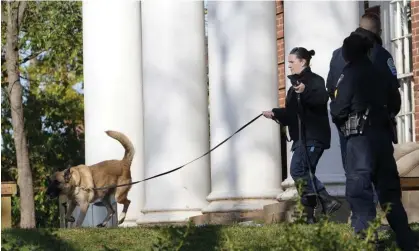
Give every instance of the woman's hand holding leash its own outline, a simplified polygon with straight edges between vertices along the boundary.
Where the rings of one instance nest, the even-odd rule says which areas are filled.
[[[271,111],[263,111],[262,114],[264,117],[271,119],[273,119],[274,115],[275,114]]]
[[[305,85],[302,83],[301,82],[297,81],[297,85],[293,86],[294,89],[296,93],[300,93],[304,92],[305,88]]]

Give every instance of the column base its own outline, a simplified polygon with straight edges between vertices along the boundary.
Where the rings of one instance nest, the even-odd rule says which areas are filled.
[[[293,187],[289,187],[283,192],[277,195],[276,199],[279,201],[281,201],[296,200],[298,197],[298,192],[295,186]]]
[[[193,209],[189,210],[179,209],[180,210],[172,209],[167,210],[142,210],[143,214],[136,222],[137,225],[160,224],[186,223],[188,222],[190,217],[202,215],[201,209]]]
[[[202,210],[202,213],[214,213],[235,212],[242,212],[251,211],[262,210],[265,205],[271,204],[277,202],[274,197],[271,199],[252,199],[232,200],[228,200],[212,201],[207,207]]]
[[[294,180],[290,177],[286,178],[281,184],[281,186],[284,188],[294,187],[295,185],[295,184]]]
[[[282,192],[277,195],[276,198],[279,202],[280,201],[294,200],[298,198],[298,192],[295,186],[295,183],[293,179],[290,176],[284,180],[281,184],[282,187],[286,190]]]
[[[251,221],[263,221],[264,219],[263,214],[264,210],[257,210],[253,211],[238,211],[224,212],[206,213],[199,216],[194,216],[189,219],[196,225],[205,225],[209,224],[224,225],[234,224],[242,222]]]
[[[239,212],[259,210],[263,210],[264,205],[277,202],[275,200],[277,193],[282,192],[282,189],[269,189],[271,190],[259,191],[215,191],[210,194],[206,199],[211,203],[202,210],[203,213],[228,212]]]
[[[137,225],[136,220],[126,220],[121,224],[117,226],[123,228],[133,227],[137,227]]]

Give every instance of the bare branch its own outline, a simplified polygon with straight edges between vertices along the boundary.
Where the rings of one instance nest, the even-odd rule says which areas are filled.
[[[29,82],[35,82],[40,83],[40,81],[38,80],[31,79],[22,75],[19,75],[19,78],[21,78]]]

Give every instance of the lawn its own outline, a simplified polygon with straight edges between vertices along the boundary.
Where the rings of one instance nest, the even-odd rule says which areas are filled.
[[[64,250],[68,251],[79,250],[106,250],[110,251],[123,250],[189,250],[193,251],[230,250],[340,250],[374,250],[367,247],[364,241],[355,238],[348,225],[323,222],[315,225],[293,224],[286,223],[261,226],[241,226],[237,225],[225,226],[217,226],[213,225],[200,227],[193,226],[173,227],[151,227],[99,229],[95,228],[73,229],[38,229],[34,230],[8,229],[2,231],[2,250]],[[394,237],[389,230],[380,231],[380,239],[384,241],[387,250],[395,250]],[[413,228],[419,235],[419,224],[414,224]]]

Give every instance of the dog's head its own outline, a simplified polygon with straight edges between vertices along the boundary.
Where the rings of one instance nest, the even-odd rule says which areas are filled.
[[[55,198],[59,196],[60,195],[69,195],[69,193],[74,189],[78,182],[79,184],[80,177],[77,171],[73,168],[68,168],[63,171],[56,172],[52,175],[50,176],[48,180],[48,184],[46,193],[49,198]]]

